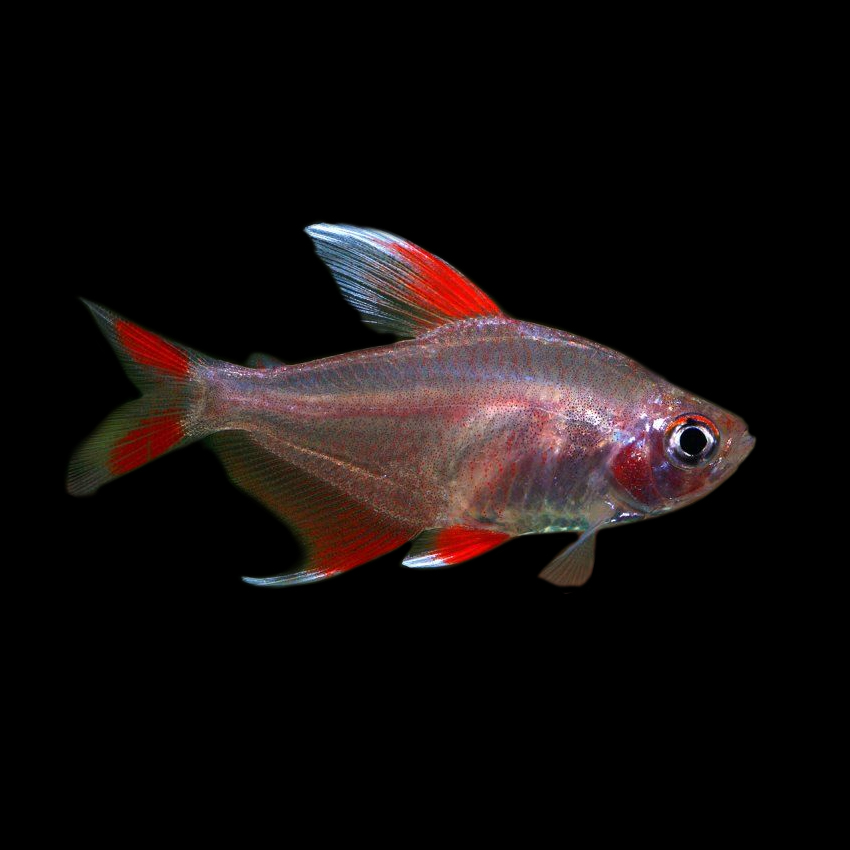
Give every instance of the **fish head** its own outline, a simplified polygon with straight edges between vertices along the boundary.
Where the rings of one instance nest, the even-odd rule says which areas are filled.
[[[678,390],[670,390],[654,397],[650,402],[641,404],[633,416],[620,423],[609,461],[609,471],[621,496],[628,505],[646,515],[655,515],[687,505],[708,494],[735,471],[753,448],[755,440],[748,432],[746,423],[738,416],[698,397]]]

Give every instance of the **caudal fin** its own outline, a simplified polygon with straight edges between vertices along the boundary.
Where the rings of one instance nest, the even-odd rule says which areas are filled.
[[[124,319],[103,307],[84,301],[120,359],[126,372],[142,393],[142,397],[118,408],[78,447],[70,462],[67,478],[68,493],[77,496],[91,494],[109,481],[135,469],[171,450],[206,435],[200,420],[204,386],[203,367],[214,362],[189,349],[170,342]]]

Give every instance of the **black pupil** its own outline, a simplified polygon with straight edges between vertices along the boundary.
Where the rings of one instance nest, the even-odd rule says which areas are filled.
[[[687,454],[691,456],[696,456],[702,453],[708,444],[708,439],[702,430],[697,427],[686,427],[682,432],[680,438],[680,445],[682,450]]]

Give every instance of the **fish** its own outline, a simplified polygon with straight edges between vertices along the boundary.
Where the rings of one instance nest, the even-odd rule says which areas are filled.
[[[287,364],[268,355],[253,355],[245,366],[217,360],[144,329],[101,306],[84,301],[142,396],[116,409],[72,454],[67,474],[67,492],[81,497],[161,456],[200,440],[209,441],[232,481],[290,526],[302,545],[304,561],[279,575],[243,579],[262,588],[298,585],[337,576],[413,541],[402,563],[408,568],[425,569],[457,565],[523,535],[574,532],[579,536],[539,573],[543,580],[562,588],[583,586],[593,571],[597,533],[611,526],[654,518],[695,502],[727,479],[752,450],[755,442],[742,418],[670,383],[621,353],[573,334],[511,318],[457,269],[417,245],[382,230],[319,223],[305,229],[343,295],[370,328],[397,336],[396,342],[299,364]]]

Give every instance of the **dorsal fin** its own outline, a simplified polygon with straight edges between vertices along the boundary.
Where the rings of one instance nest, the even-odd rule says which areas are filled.
[[[497,305],[463,275],[447,263],[409,242],[387,232],[344,225],[317,224],[306,228],[320,257],[329,267],[346,300],[359,311],[364,322],[380,331],[393,333],[401,337],[414,337],[447,323],[467,318],[502,315]]]

